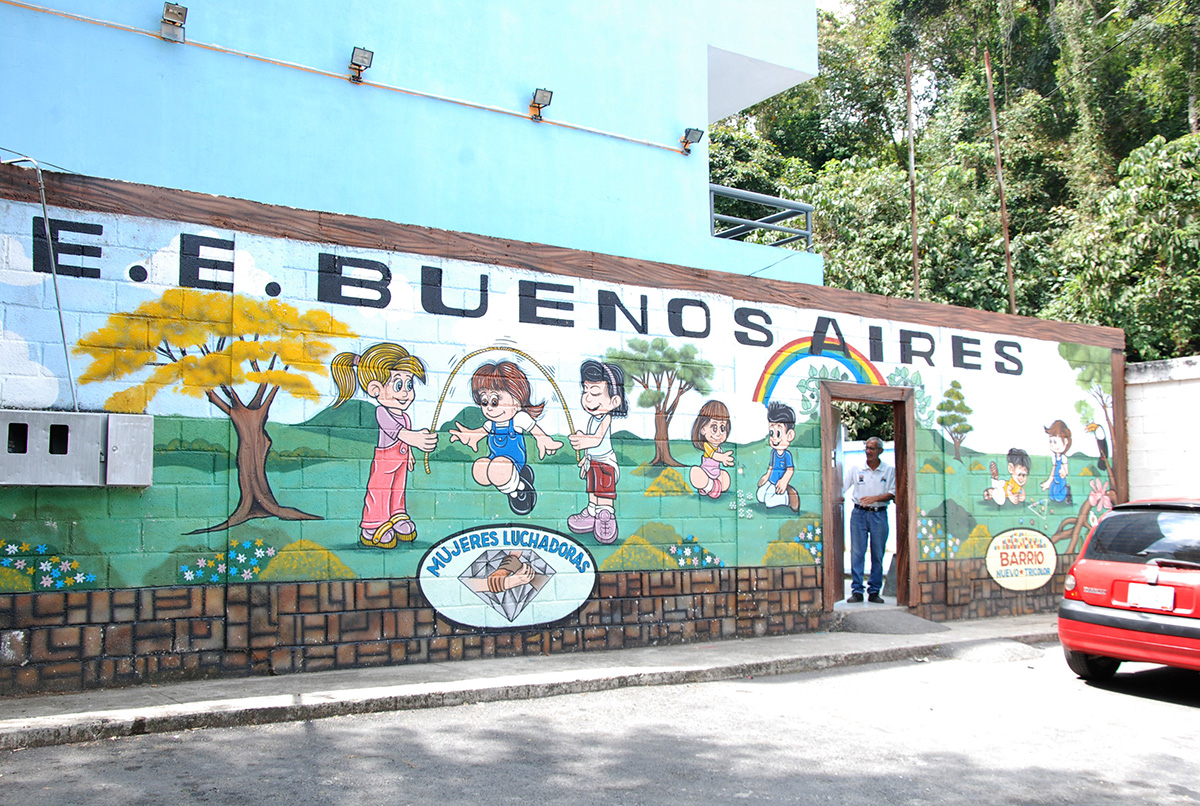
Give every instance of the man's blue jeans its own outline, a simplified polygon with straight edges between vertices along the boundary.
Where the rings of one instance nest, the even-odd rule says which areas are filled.
[[[851,541],[851,571],[852,593],[862,594],[864,590],[863,579],[866,552],[869,543],[871,556],[871,568],[867,588],[868,595],[880,593],[883,582],[883,560],[889,532],[886,507],[873,512],[855,507],[852,511],[850,523]]]

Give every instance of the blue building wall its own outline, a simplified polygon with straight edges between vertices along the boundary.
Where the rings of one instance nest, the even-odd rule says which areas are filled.
[[[154,0],[51,0],[37,9],[0,4],[0,147],[82,174],[730,272],[821,283],[821,257],[710,237],[706,138],[686,157],[676,150],[684,127],[700,127],[816,74],[816,26],[813,0],[764,0],[754,3],[579,2],[454,0],[392,3],[195,0],[187,4],[186,47],[157,38],[162,5]],[[344,79],[353,46],[374,50],[374,62],[360,87]],[[555,93],[542,125],[526,118],[530,95],[541,86]],[[490,109],[398,92],[396,88],[451,98]]]

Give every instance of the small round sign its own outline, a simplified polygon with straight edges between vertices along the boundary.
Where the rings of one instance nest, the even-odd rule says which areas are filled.
[[[1057,552],[1051,540],[1045,535],[1035,530],[1026,528],[1014,528],[997,534],[990,543],[986,555],[987,569],[992,578],[1003,587],[1010,590],[1032,590],[1042,587],[1051,579],[1057,567]]]

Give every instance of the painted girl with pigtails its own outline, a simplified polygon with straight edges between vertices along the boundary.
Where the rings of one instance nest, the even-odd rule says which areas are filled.
[[[415,465],[414,449],[428,453],[436,447],[439,436],[428,429],[414,431],[407,411],[415,399],[414,379],[425,382],[425,365],[420,359],[395,343],[380,343],[371,346],[360,355],[350,352],[338,353],[331,362],[331,374],[339,393],[334,409],[353,396],[357,387],[377,402],[376,418],[379,429],[379,438],[369,474],[360,529],[360,543],[365,546],[388,549],[395,548],[397,541],[411,542],[417,538],[417,528],[407,512],[405,499],[408,473]]]
[[[471,379],[471,393],[485,420],[483,427],[471,428],[456,421],[450,432],[450,442],[458,441],[475,452],[481,440],[486,442],[490,455],[477,459],[472,466],[472,477],[479,486],[492,486],[506,495],[511,510],[518,515],[527,515],[532,512],[537,500],[533,468],[528,463],[525,434],[533,436],[540,460],[555,453],[564,444],[545,433],[536,421],[544,412],[544,403],[532,403],[532,386],[524,371],[512,361],[486,362],[476,369]]]

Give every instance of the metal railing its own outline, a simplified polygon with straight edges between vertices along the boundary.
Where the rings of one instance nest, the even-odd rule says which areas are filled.
[[[787,236],[768,243],[773,246],[782,246],[801,240],[805,242],[807,251],[812,249],[812,216],[815,208],[808,204],[710,183],[710,207],[713,236],[728,239],[743,239],[749,234],[764,230],[782,233]],[[775,210],[756,220],[716,213],[714,200],[718,197],[755,204]],[[782,222],[788,222],[803,216],[802,228],[784,226]],[[723,229],[718,229],[718,223],[734,225]]]

